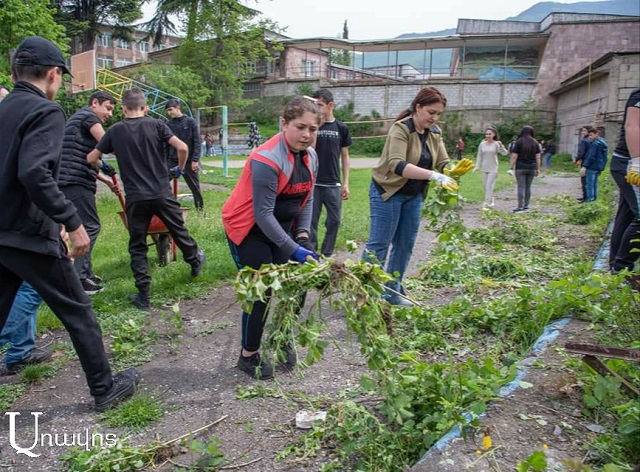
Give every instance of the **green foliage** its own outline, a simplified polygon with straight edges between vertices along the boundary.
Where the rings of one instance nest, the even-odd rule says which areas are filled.
[[[145,64],[124,74],[135,80],[148,84],[184,100],[193,108],[204,107],[214,96],[214,91],[209,84],[206,83],[201,73],[195,69],[169,64],[160,63],[156,64]]]
[[[100,415],[100,420],[104,422],[106,426],[114,428],[119,427],[126,427],[132,430],[140,430],[154,422],[156,422],[164,416],[164,408],[156,396],[148,395],[137,395],[132,398],[122,403],[115,408],[108,410]]]
[[[10,88],[10,51],[18,46],[20,42],[28,36],[37,35],[47,38],[56,44],[63,52],[67,51],[68,40],[65,36],[65,29],[54,21],[54,11],[50,6],[51,2],[47,0],[32,0],[28,2],[21,0],[3,0],[0,5],[0,44],[0,82]]]
[[[56,21],[66,29],[67,37],[80,38],[81,52],[87,51],[93,48],[95,39],[99,32],[99,27],[104,24],[114,25],[114,38],[132,39],[133,23],[142,16],[141,6],[143,2],[139,0],[95,0],[91,1],[81,0],[59,0],[51,3],[57,8]]]
[[[219,449],[220,443],[219,439],[213,436],[211,436],[208,442],[193,439],[189,446],[190,449],[201,456],[197,459],[193,465],[196,470],[206,472],[219,470],[219,467],[225,462],[224,453]]]
[[[501,113],[501,118],[499,123],[494,123],[500,137],[505,145],[513,139],[516,139],[525,125],[533,126],[535,137],[538,141],[543,140],[547,140],[554,137],[556,127],[554,121],[550,120],[549,113],[539,108],[540,107],[531,100],[524,104],[517,113]]]
[[[517,472],[542,472],[546,470],[548,464],[547,463],[546,457],[543,451],[535,451],[522,462],[518,463],[516,468]]]
[[[233,108],[243,108],[249,103],[242,99],[243,91],[243,81],[252,75],[256,63],[272,60],[272,54],[281,49],[281,45],[269,43],[265,40],[265,30],[278,30],[277,26],[268,20],[254,21],[257,11],[246,7],[236,0],[226,0],[210,1],[194,0],[187,4],[189,9],[187,21],[187,39],[181,44],[178,56],[179,65],[198,71],[211,89],[216,92],[211,104],[225,104]],[[183,11],[183,6],[174,2],[159,2],[159,9],[162,4],[177,5]]]
[[[5,411],[9,410],[13,404],[16,400],[24,395],[26,391],[26,386],[22,383],[17,384],[6,384],[0,385],[0,410]]]
[[[152,353],[150,346],[157,338],[156,334],[145,331],[145,327],[147,314],[139,312],[123,316],[115,316],[105,323],[113,333],[112,336],[111,350],[113,354],[113,360],[114,366],[119,367],[132,366],[139,365],[151,359]]]
[[[295,95],[301,95],[312,96],[314,89],[311,84],[304,83],[299,85],[296,89]]]

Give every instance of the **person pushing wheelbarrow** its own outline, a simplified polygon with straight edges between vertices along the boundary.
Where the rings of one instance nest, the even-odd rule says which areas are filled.
[[[160,219],[183,254],[184,259],[191,267],[191,276],[196,277],[200,275],[206,260],[205,252],[199,250],[196,242],[185,227],[181,208],[167,181],[167,173],[164,149],[165,143],[175,148],[178,154],[178,165],[170,170],[173,178],[177,179],[182,175],[186,164],[188,148],[186,144],[174,135],[165,123],[145,115],[146,99],[142,91],[134,87],[123,94],[122,107],[125,118],[109,128],[94,150],[88,154],[87,159],[89,163],[98,167],[105,165],[102,160],[102,154],[111,153],[115,154],[126,196],[125,210],[129,235],[129,250],[132,270],[138,292],[130,296],[131,303],[137,308],[145,311],[150,309],[150,294],[151,278],[148,273],[147,246],[147,231],[153,215]]]

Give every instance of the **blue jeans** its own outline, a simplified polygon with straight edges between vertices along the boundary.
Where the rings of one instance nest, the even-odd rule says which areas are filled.
[[[586,202],[595,201],[597,198],[597,194],[598,180],[600,173],[600,171],[588,169],[586,171],[585,189],[586,191]]]
[[[370,262],[379,262],[383,267],[387,261],[386,272],[396,277],[395,283],[389,284],[390,288],[402,293],[401,282],[407,269],[412,253],[420,226],[423,198],[423,194],[413,195],[396,194],[384,201],[376,187],[372,181],[369,192],[370,200],[370,229],[369,238],[362,256],[362,260]],[[390,245],[392,246],[390,255],[387,260]],[[392,294],[388,297],[394,298]]]
[[[552,154],[548,153],[547,152],[544,156],[544,167],[546,168],[550,168],[552,159]]]
[[[5,325],[0,335],[0,346],[10,344],[3,361],[6,364],[13,364],[18,363],[28,358],[35,345],[36,327],[36,314],[42,300],[38,294],[27,282],[23,282],[15,297],[13,304]]]

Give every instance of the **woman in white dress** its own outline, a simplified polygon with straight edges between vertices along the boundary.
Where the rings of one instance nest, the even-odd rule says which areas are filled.
[[[493,208],[495,205],[495,200],[493,195],[495,182],[498,171],[498,154],[506,155],[510,154],[499,139],[496,129],[492,127],[488,127],[485,132],[485,139],[479,144],[476,165],[473,172],[479,171],[482,172],[483,183],[485,198],[484,205]]]

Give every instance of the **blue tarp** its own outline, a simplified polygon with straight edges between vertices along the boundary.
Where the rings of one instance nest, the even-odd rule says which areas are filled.
[[[528,74],[524,72],[521,72],[511,68],[502,66],[490,66],[485,73],[481,74],[479,77],[480,80],[522,80],[528,78]]]

